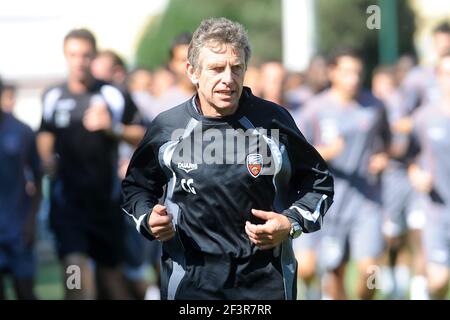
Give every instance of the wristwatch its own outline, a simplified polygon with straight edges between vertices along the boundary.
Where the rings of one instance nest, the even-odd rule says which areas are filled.
[[[302,233],[302,229],[298,222],[295,221],[291,219],[289,219],[291,223],[291,230],[290,228],[289,236],[293,239],[298,238]]]

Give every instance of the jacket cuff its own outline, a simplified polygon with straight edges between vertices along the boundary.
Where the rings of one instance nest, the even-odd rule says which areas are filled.
[[[138,231],[146,238],[149,240],[155,240],[155,238],[149,228],[149,224],[148,226],[150,215],[152,213],[148,212],[140,217],[139,219],[140,221],[138,225],[137,226]]]

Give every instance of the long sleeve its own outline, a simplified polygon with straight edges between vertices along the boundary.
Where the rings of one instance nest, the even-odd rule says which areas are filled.
[[[163,195],[163,188],[167,181],[165,174],[159,164],[158,155],[158,145],[156,138],[159,130],[156,123],[152,123],[143,140],[133,155],[125,178],[122,183],[123,204],[122,208],[125,213],[134,219],[137,229],[140,233],[150,240],[154,239],[148,227],[148,218],[153,207],[158,203],[158,199]]]
[[[308,143],[305,138],[295,125],[294,120],[284,123],[274,120],[276,125],[285,136],[289,156],[291,161],[293,173],[292,177],[291,184],[297,193],[297,198],[283,214],[299,223],[305,233],[314,232],[321,228],[323,217],[333,202],[334,190],[334,183],[325,161],[323,159],[313,146]]]

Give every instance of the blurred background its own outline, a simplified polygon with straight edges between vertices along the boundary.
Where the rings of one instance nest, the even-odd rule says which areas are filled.
[[[17,0],[2,4],[0,12],[0,75],[5,84],[14,84],[16,97],[13,114],[34,130],[39,129],[42,113],[41,97],[46,87],[65,80],[66,68],[63,52],[63,39],[69,30],[79,27],[88,28],[96,36],[99,50],[112,50],[121,57],[128,71],[144,67],[153,77],[150,92],[155,97],[162,95],[167,81],[163,73],[170,59],[169,52],[172,41],[180,33],[193,32],[203,18],[223,16],[242,23],[248,31],[253,50],[247,82],[258,95],[261,91],[262,84],[258,83],[262,65],[270,60],[281,63],[283,70],[283,90],[285,105],[291,104],[294,110],[304,102],[287,99],[287,93],[306,84],[308,71],[313,57],[327,54],[337,46],[350,46],[359,48],[365,61],[364,85],[370,89],[372,72],[377,65],[396,65],[404,74],[416,64],[431,65],[437,60],[433,45],[432,31],[439,23],[450,21],[450,2],[435,0],[224,0],[217,1],[199,0],[163,0],[141,1],[134,0],[94,1],[85,0],[69,1],[45,0],[35,1]],[[38,268],[35,287],[37,296],[42,299],[63,299],[62,271],[57,263],[52,235],[48,228],[48,187],[44,179],[43,187],[44,199],[39,213],[37,250]],[[381,28],[370,28],[368,22],[374,11],[367,11],[372,4],[380,9]],[[6,293],[8,298],[14,298],[11,281],[6,281]],[[348,280],[351,286],[354,269],[350,268]],[[152,281],[154,274],[150,267],[147,278]]]

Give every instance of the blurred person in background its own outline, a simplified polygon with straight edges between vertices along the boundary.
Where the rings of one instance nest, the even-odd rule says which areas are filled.
[[[386,268],[383,268],[383,290],[388,299],[406,299],[409,286],[411,299],[428,299],[426,284],[424,252],[422,246],[421,233],[425,220],[425,214],[423,210],[423,199],[413,188],[409,180],[407,172],[409,152],[411,147],[410,134],[411,130],[409,109],[405,106],[399,90],[394,67],[386,66],[379,66],[374,71],[372,77],[372,93],[384,103],[392,134],[389,156],[389,163],[382,175],[382,199],[384,216],[383,230],[386,240]],[[410,285],[410,265],[414,274]],[[407,261],[412,257],[413,261]]]
[[[135,225],[133,221],[127,219],[127,238],[128,248],[126,254],[126,259],[128,265],[126,267],[126,275],[134,288],[134,296],[140,299],[157,300],[160,298],[159,291],[159,264],[161,253],[161,244],[158,242],[148,242],[137,233],[136,234]],[[152,120],[157,116],[156,111],[158,101],[152,96],[153,84],[154,79],[150,70],[142,67],[131,71],[126,81],[128,90],[145,120],[146,125],[149,126]],[[148,283],[145,271],[146,271],[149,265],[153,268],[155,279],[153,284]],[[124,180],[132,153],[126,157],[126,165],[121,166],[120,178]]]
[[[145,70],[141,69],[135,71],[131,74],[127,75],[125,62],[114,50],[103,50],[96,55],[91,67],[93,75],[96,78],[118,86],[126,97],[132,99],[145,123],[148,124],[147,118],[144,114],[145,111],[154,106],[154,102],[149,93],[151,89],[151,74]],[[149,284],[147,280],[147,273],[148,263],[146,262],[148,253],[151,249],[149,243],[136,234],[134,224],[127,219],[124,221],[124,242],[123,269],[124,276],[126,280],[130,297],[134,299],[144,300]],[[118,174],[120,181],[124,178],[132,155],[136,147],[122,140],[119,144],[119,163]],[[130,82],[130,76],[132,81],[131,85],[135,91],[132,92],[128,90]]]
[[[304,77],[304,81],[301,85],[286,90],[285,95],[286,102],[289,109],[293,114],[295,119],[301,111],[301,107],[311,98],[325,89],[329,84],[327,70],[327,65],[325,57],[318,55],[312,58],[306,71]]]
[[[250,65],[247,69],[244,79],[244,86],[249,87],[254,95],[259,97],[261,94],[260,71],[258,67],[253,65],[254,66]]]
[[[438,60],[450,50],[450,24],[447,22],[443,22],[435,27],[432,33],[434,59],[435,59],[432,65],[425,66],[421,65],[413,67],[407,74],[401,84],[401,88],[405,105],[411,112],[419,106],[431,103],[439,98],[439,93],[436,72],[436,64]]]
[[[16,88],[14,85],[10,84],[4,84],[3,86],[3,90],[1,94],[1,100],[0,102],[1,110],[6,113],[11,113],[13,112],[16,101]]]
[[[16,93],[17,89],[15,85],[11,83],[3,83],[3,91],[0,96],[1,96],[0,106],[2,111],[8,114],[13,114],[15,108],[16,102]],[[26,192],[31,196],[36,192],[36,188],[35,181],[32,174],[28,169],[25,173],[26,183]],[[38,180],[37,183],[41,183]]]
[[[9,97],[5,98],[0,78],[0,92],[2,96],[0,103],[8,102],[5,112],[1,103],[0,118],[0,300],[5,299],[4,284],[5,275],[11,275],[13,280],[13,286],[17,299],[23,299],[32,300],[36,299],[34,291],[34,280],[36,272],[36,260],[34,248],[37,215],[41,198],[41,168],[35,140],[35,134],[32,129],[14,117],[12,113],[14,107],[13,86],[7,86]],[[27,179],[33,181],[34,188],[26,190]]]
[[[139,67],[130,72],[127,78],[126,84],[129,92],[137,106],[147,125],[157,116],[158,112],[158,100],[153,94],[156,79],[152,73],[149,69],[143,67]]]
[[[346,265],[350,258],[356,262],[357,268],[356,296],[360,299],[371,299],[375,292],[375,287],[369,287],[370,267],[376,264],[383,251],[383,238],[381,230],[382,222],[379,173],[387,166],[387,153],[389,145],[390,134],[385,112],[382,102],[360,87],[363,73],[363,61],[357,51],[351,48],[344,48],[333,50],[329,62],[329,76],[331,87],[313,98],[305,105],[301,119],[301,127],[307,138],[316,148],[328,164],[335,180],[335,201],[329,212],[328,221],[321,230],[319,254],[319,264],[325,271],[323,282],[323,299],[346,299],[347,295],[344,283]]]
[[[294,241],[294,251],[299,262],[298,275],[304,286],[304,295],[307,300],[316,300],[321,298],[321,272],[318,259],[319,255],[318,248],[323,230],[319,230],[318,232],[310,234],[306,234]],[[328,72],[326,58],[320,55],[312,57],[305,75],[305,80],[302,85],[285,92],[286,101],[297,125],[303,130],[308,130],[305,125],[302,119],[302,108],[309,100],[322,91],[328,86]]]
[[[106,49],[101,51],[97,53],[91,65],[91,71],[92,75],[95,79],[100,80],[109,84],[113,85],[115,88],[120,90],[122,95],[125,99],[125,104],[130,105],[134,104],[134,100],[130,93],[128,89],[126,80],[128,76],[127,67],[122,57],[115,51],[110,49]],[[139,119],[141,115],[135,117]]]
[[[117,176],[118,152],[118,144],[121,140],[137,146],[144,133],[144,129],[138,123],[139,115],[133,102],[125,97],[121,91],[112,85],[94,78],[91,72],[91,66],[96,54],[96,40],[92,33],[85,29],[73,29],[65,36],[63,49],[68,69],[67,81],[59,85],[49,88],[43,95],[43,115],[38,137],[38,149],[44,167],[52,179],[51,186],[50,226],[55,236],[57,251],[62,263],[66,282],[70,274],[66,272],[69,266],[75,265],[80,268],[81,288],[76,290],[65,286],[65,299],[88,299],[101,298],[120,299],[127,298],[123,278],[119,268],[122,262],[123,236],[123,221],[119,206],[120,198],[119,180]],[[90,259],[94,260],[94,265],[90,264]]]
[[[159,97],[158,102],[159,106],[155,114],[157,114],[181,103],[192,97],[195,92],[195,88],[188,77],[186,71],[188,49],[192,37],[192,33],[181,33],[173,40],[169,52],[169,60],[168,67],[175,77],[175,82],[173,86],[169,88],[166,92]]]
[[[409,54],[402,54],[398,59],[395,65],[395,76],[397,84],[402,84],[407,74],[415,67],[417,63],[416,59],[413,55]]]
[[[174,75],[167,66],[162,66],[158,68],[153,72],[153,81],[151,94],[156,98],[160,98],[161,97],[173,86],[174,86],[176,80]]]
[[[260,66],[260,79],[259,83],[260,97],[264,99],[286,107],[284,97],[284,82],[286,78],[286,72],[284,66],[280,62],[276,61],[267,61]]]
[[[318,258],[319,258],[320,242],[322,230],[319,230],[314,233],[304,234],[293,241],[293,247],[296,258],[298,262],[298,277],[301,281],[303,288],[299,290],[305,300],[319,300],[322,298],[321,283],[321,279],[322,273],[320,269]]]
[[[152,95],[153,91],[154,78],[151,70],[143,67],[136,68],[128,74],[126,84],[127,82],[127,88],[129,92],[145,92]]]
[[[97,53],[95,58],[92,63],[91,67],[93,76],[97,79],[105,81],[115,85],[122,89],[123,89],[124,83],[127,76],[127,71],[125,63],[118,53],[112,50],[107,49]]]
[[[300,87],[304,85],[305,83],[305,74],[302,72],[295,72],[291,71],[287,73],[287,74],[285,82],[284,89],[287,92]]]
[[[450,157],[450,110],[450,53],[442,55],[437,67],[437,76],[441,98],[428,105],[422,106],[413,114],[413,139],[417,147],[415,161],[409,166],[409,173],[413,186],[426,197],[426,221],[424,229],[424,243],[426,258],[426,270],[428,281],[428,288],[430,295],[433,299],[445,299],[448,293],[450,276]]]

